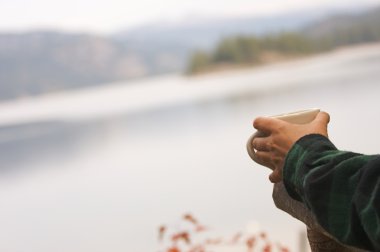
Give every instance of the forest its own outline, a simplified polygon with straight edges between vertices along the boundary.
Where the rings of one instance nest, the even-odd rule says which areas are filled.
[[[300,31],[290,32],[285,32],[263,36],[251,35],[243,35],[228,37],[221,40],[212,51],[198,50],[193,53],[188,65],[187,74],[195,74],[232,68],[260,65],[289,59],[311,55],[332,50],[344,46],[349,46],[357,44],[377,42],[380,41],[380,8],[361,16],[339,16],[324,20]]]

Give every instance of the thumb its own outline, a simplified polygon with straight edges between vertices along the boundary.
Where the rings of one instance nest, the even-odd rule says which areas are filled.
[[[320,133],[326,136],[327,136],[327,127],[330,121],[330,116],[328,113],[324,112],[319,112],[312,124],[315,128],[317,132],[315,133]]]
[[[320,124],[327,125],[330,121],[330,115],[327,113],[323,111],[319,112],[321,113],[318,113],[314,121]]]

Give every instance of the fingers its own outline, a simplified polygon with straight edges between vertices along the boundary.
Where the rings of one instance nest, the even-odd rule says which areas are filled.
[[[268,152],[260,151],[256,151],[253,157],[253,160],[257,163],[263,166],[265,166],[273,170],[274,169],[272,161],[272,157],[270,153]]]
[[[269,168],[274,171],[269,175],[269,180],[273,183],[277,183],[281,181],[282,181],[282,171],[274,164],[271,155],[267,152],[259,151],[255,153],[254,157],[254,161],[261,165],[265,166]]]
[[[270,142],[268,137],[257,137],[253,139],[252,143],[252,147],[257,151],[263,151],[267,152],[272,150]]]
[[[253,123],[253,127],[259,131],[269,134],[275,130],[280,125],[284,123],[284,122],[280,120],[275,118],[265,117],[259,117],[255,119]]]
[[[273,183],[277,183],[282,181],[282,177],[281,170],[279,169],[275,169],[269,176],[269,180]]]

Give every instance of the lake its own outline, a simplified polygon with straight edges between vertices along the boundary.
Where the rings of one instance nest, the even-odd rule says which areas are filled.
[[[192,213],[210,228],[224,234],[232,234],[245,229],[250,222],[268,232],[271,240],[281,242],[296,251],[304,226],[275,208],[271,198],[272,186],[267,179],[269,171],[253,163],[246,153],[245,142],[253,130],[251,125],[254,118],[261,115],[270,115],[307,108],[318,107],[331,114],[330,137],[338,148],[370,154],[379,152],[380,144],[377,140],[380,126],[380,45],[376,44],[340,50],[306,59],[255,68],[188,78],[176,75],[158,77],[127,83],[114,83],[100,87],[3,102],[0,106],[0,250],[9,252],[34,251],[44,252],[77,251],[115,251],[145,252],[158,250],[157,229],[160,224],[176,225],[177,220],[185,213]]]

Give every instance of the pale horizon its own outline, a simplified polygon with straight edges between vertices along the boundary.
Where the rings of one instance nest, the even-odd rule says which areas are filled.
[[[83,0],[79,1],[69,0],[64,2],[43,0],[28,1],[24,0],[5,0],[0,3],[0,32],[25,32],[33,30],[56,30],[70,32],[88,32],[100,34],[109,34],[153,23],[176,23],[190,20],[195,21],[200,18],[222,18],[248,16],[270,16],[308,9],[323,8],[344,8],[379,5],[380,0],[351,1],[348,5],[347,1],[337,0],[331,1],[323,0],[308,2],[297,0],[290,0],[285,3],[273,0],[267,2],[240,0],[221,3],[215,0],[210,0],[206,6],[201,0],[188,2],[182,1],[164,0],[160,1],[142,0],[132,3],[119,0],[110,0],[106,2]]]

